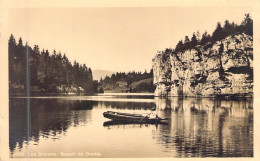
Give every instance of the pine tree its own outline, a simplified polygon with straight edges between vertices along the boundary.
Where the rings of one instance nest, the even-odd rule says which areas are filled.
[[[214,32],[213,31],[212,37],[213,41],[217,41],[223,39],[224,38],[223,29],[221,26],[221,23],[219,22],[218,21],[217,26]]]
[[[194,48],[198,43],[197,37],[196,36],[194,32],[193,35],[191,39],[191,47]]]
[[[150,78],[153,78],[153,67],[150,71],[150,76],[149,74]]]
[[[185,36],[184,46],[185,44],[184,50],[191,48],[190,47],[190,41],[188,36]]]
[[[22,38],[20,36],[18,43],[18,47],[23,47],[23,45]]]
[[[245,30],[245,33],[252,36],[253,34],[253,21],[250,16],[250,14],[245,14],[245,17],[241,24],[241,27],[242,25],[244,32]]]
[[[205,31],[202,35],[201,42],[200,40],[201,45],[204,45],[209,42],[210,35],[206,32],[208,31]]]
[[[11,35],[8,42],[9,47],[15,46],[16,45],[16,41],[13,35],[11,33]]]
[[[40,55],[39,46],[38,45],[34,45],[33,51],[38,57]]]
[[[188,36],[187,36],[185,36],[185,42],[183,43],[188,44],[190,41]]]
[[[180,40],[177,44],[175,48],[175,52],[177,52],[182,51],[183,45],[184,45],[182,40]]]

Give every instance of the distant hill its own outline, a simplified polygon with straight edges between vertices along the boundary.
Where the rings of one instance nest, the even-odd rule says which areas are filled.
[[[131,90],[131,92],[151,92],[153,93],[155,89],[155,86],[153,84],[153,78],[149,78],[145,79],[133,82],[130,86]]]
[[[105,76],[109,76],[110,77],[114,72],[106,70],[94,70],[92,71],[93,79],[94,80],[100,80],[101,76],[104,80]]]
[[[152,70],[148,73],[145,71],[144,73],[132,71],[133,72],[124,73],[126,72],[119,72],[113,73],[110,77],[106,77],[99,81],[98,85],[98,89],[101,91],[108,92],[134,92],[132,93],[141,92],[154,92],[155,87],[153,84],[153,70]]]

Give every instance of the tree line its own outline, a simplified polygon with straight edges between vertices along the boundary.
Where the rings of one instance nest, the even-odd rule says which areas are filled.
[[[107,76],[103,79],[102,77],[99,82],[99,83],[103,84],[104,83],[113,83],[119,81],[123,81],[127,82],[128,86],[129,85],[134,82],[145,79],[152,78],[153,78],[153,71],[151,68],[150,72],[145,71],[144,73],[132,71],[127,73],[123,72],[116,72],[116,74],[112,74],[109,78],[109,76]]]
[[[102,93],[105,90],[111,90],[119,88],[119,89],[123,89],[127,88],[127,90],[122,92],[154,92],[155,88],[153,84],[153,81],[148,78],[153,78],[153,71],[151,68],[150,72],[147,72],[146,69],[144,73],[132,71],[127,73],[125,72],[115,72],[117,73],[110,75],[112,76],[106,76],[103,80],[103,78],[100,79],[99,84],[99,89],[98,91]],[[136,82],[141,81],[142,80],[144,81],[137,83],[134,86],[133,83]],[[121,84],[121,88],[120,86],[119,84]],[[124,83],[125,81],[125,85]]]
[[[228,36],[236,34],[240,34],[244,33],[251,36],[253,35],[253,21],[249,14],[245,14],[244,20],[239,25],[234,23],[227,20],[225,20],[223,27],[220,22],[218,22],[216,28],[213,32],[214,33],[210,34],[206,31],[201,35],[198,31],[193,33],[192,37],[190,38],[187,36],[185,36],[184,40],[180,40],[177,44],[175,48],[176,49],[170,49],[168,48],[164,51],[169,52],[177,53],[180,52],[194,48],[198,45],[202,46],[209,47],[217,41],[219,41],[223,39]]]
[[[47,50],[44,49],[40,50],[38,45],[34,45],[34,48],[30,47],[27,43],[24,45],[21,37],[17,43],[12,33],[8,41],[9,59],[9,82],[10,92],[25,92],[26,86],[26,78],[28,75],[30,82],[30,87],[31,91],[40,92],[59,92],[60,90],[64,92],[69,92],[68,89],[73,87],[78,89],[76,91],[82,91],[88,93],[96,92],[97,88],[97,82],[93,82],[92,72],[91,68],[86,66],[85,64],[80,64],[76,61],[70,62],[65,53],[63,54],[55,50],[51,53]],[[27,69],[26,68],[26,54],[29,55],[28,59],[29,63],[29,75],[26,74]],[[58,91],[57,87],[62,88]]]

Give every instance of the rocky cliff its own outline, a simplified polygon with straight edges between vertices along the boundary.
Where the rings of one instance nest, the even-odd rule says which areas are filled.
[[[209,97],[222,96],[253,97],[253,37],[245,34],[238,34],[236,35],[228,36],[222,40],[214,43],[209,43],[203,46],[196,46],[195,48],[176,53],[171,51],[165,52],[158,52],[153,61],[154,83],[156,85],[155,96],[202,96]]]

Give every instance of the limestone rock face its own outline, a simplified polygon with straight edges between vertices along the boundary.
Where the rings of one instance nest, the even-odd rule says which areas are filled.
[[[154,85],[156,85],[155,96],[203,96],[207,97],[224,96],[253,97],[253,38],[245,34],[239,34],[226,37],[226,38],[213,44],[207,44],[204,46],[196,46],[196,48],[187,50],[183,52],[174,53],[172,52],[158,52],[153,61]]]

